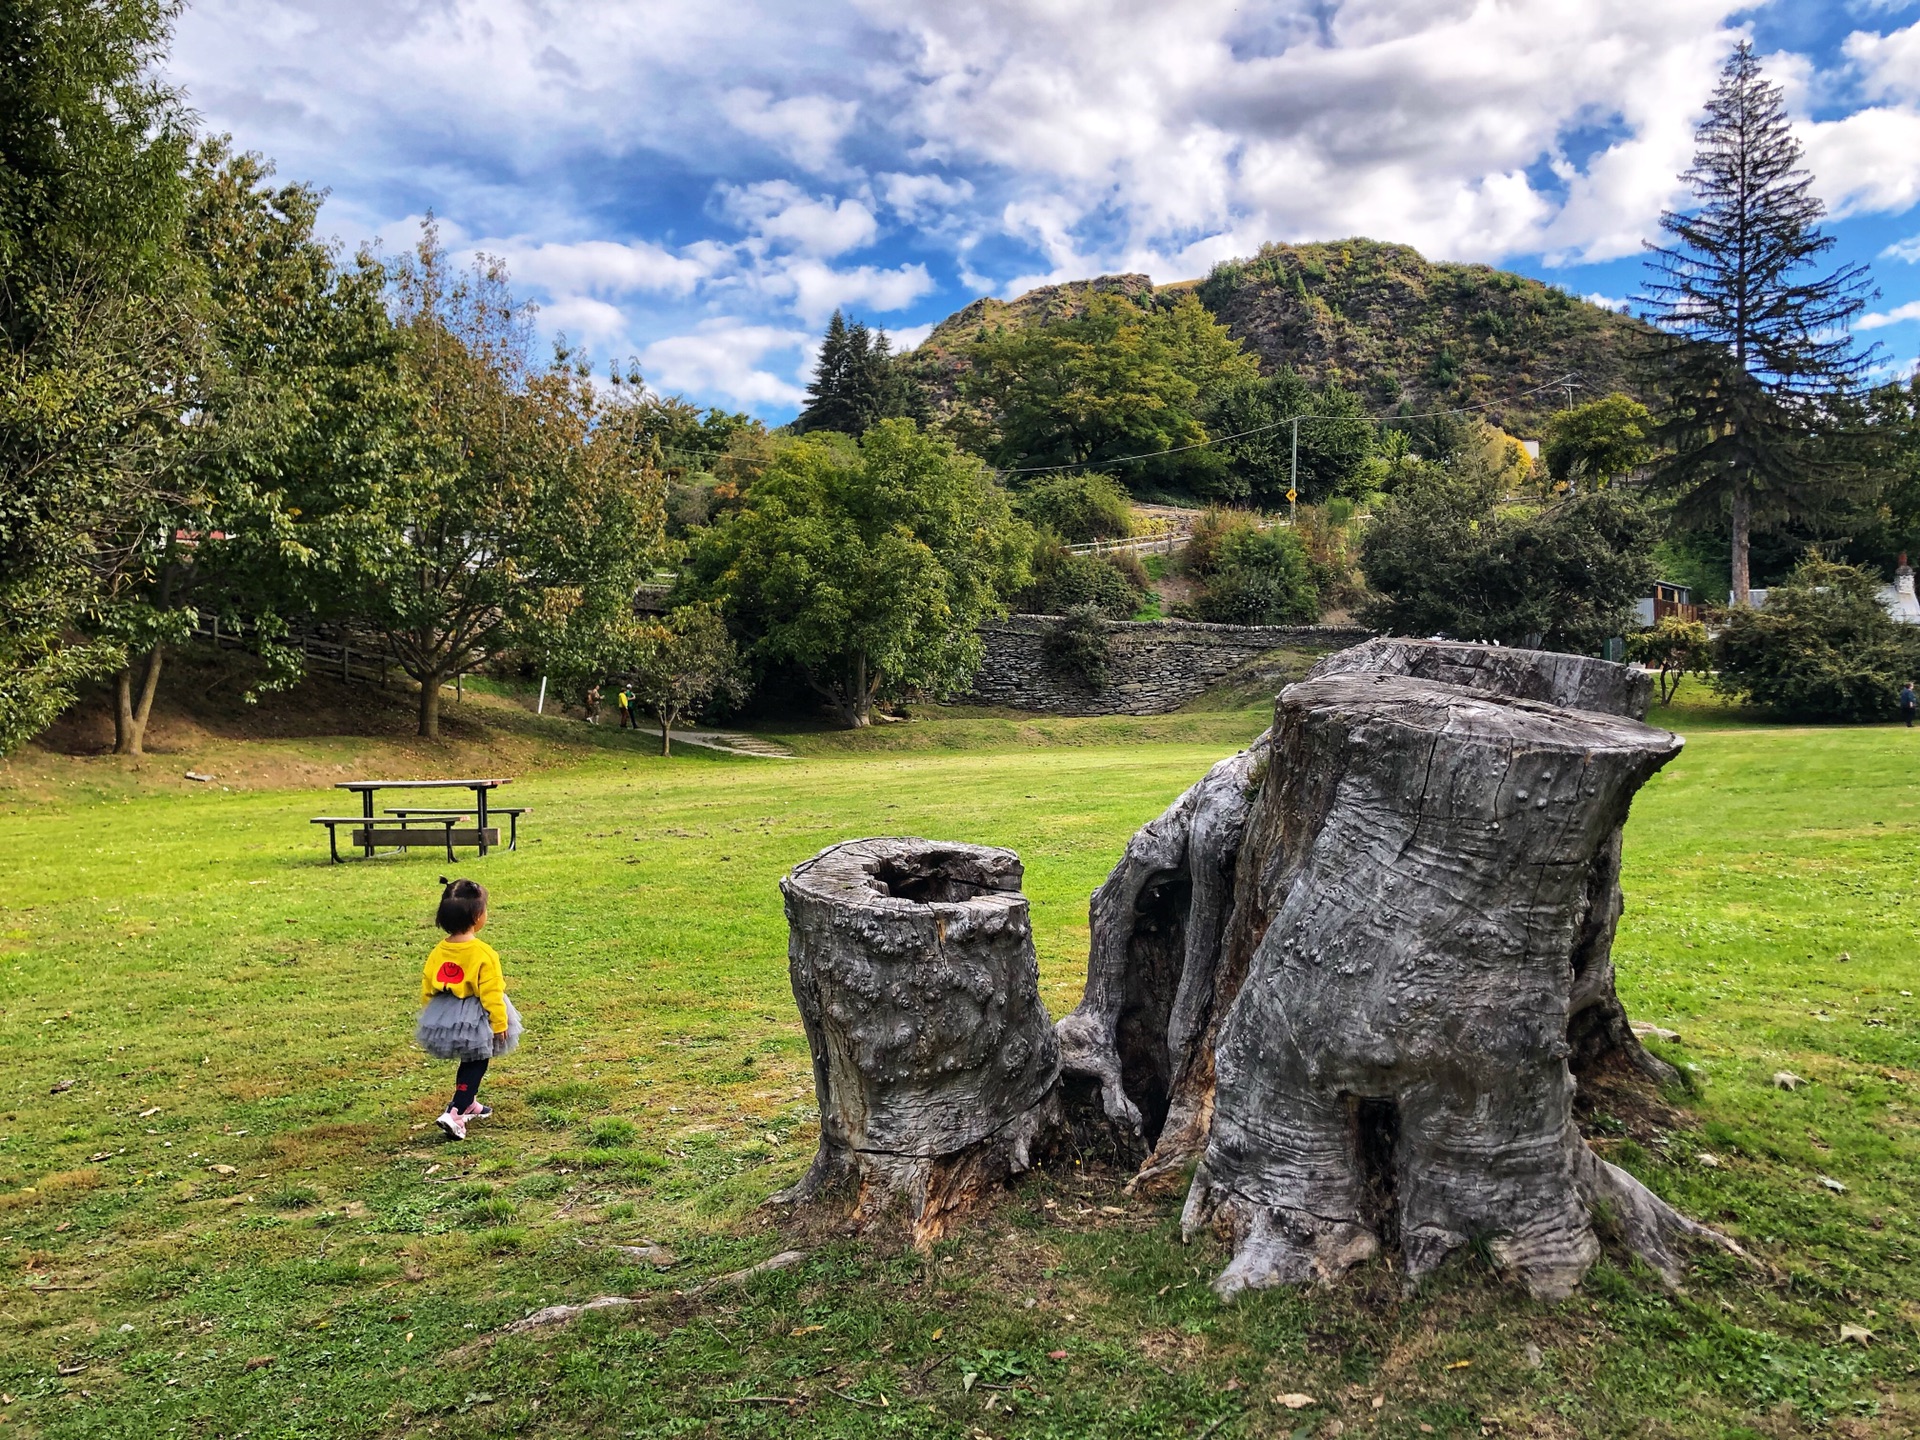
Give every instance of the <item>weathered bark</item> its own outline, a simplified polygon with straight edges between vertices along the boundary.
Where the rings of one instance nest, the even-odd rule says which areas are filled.
[[[1604,1204],[1629,1246],[1677,1284],[1671,1241],[1680,1234],[1710,1235],[1589,1151],[1575,1126],[1566,1034],[1577,954],[1593,935],[1591,887],[1639,786],[1681,748],[1679,738],[1627,719],[1391,674],[1354,672],[1293,685],[1280,696],[1263,799],[1269,813],[1260,851],[1249,833],[1240,870],[1257,867],[1271,910],[1244,983],[1219,1032],[1214,1116],[1182,1222],[1188,1232],[1211,1222],[1231,1237],[1236,1255],[1215,1286],[1225,1296],[1249,1287],[1327,1279],[1394,1243],[1414,1278],[1476,1239],[1542,1298],[1568,1294],[1600,1252],[1591,1213]]]
[[[1285,764],[1264,735],[1247,751],[1221,763],[1136,836],[1090,906],[1091,949],[1087,987],[1081,1006],[1058,1024],[1067,1079],[1098,1087],[1105,1116],[1123,1135],[1142,1137],[1151,1152],[1134,1183],[1141,1186],[1178,1178],[1207,1144],[1213,1104],[1215,1035],[1236,997],[1277,902],[1269,858],[1282,821],[1268,801],[1278,782],[1269,767]],[[1373,673],[1438,680],[1562,706],[1640,719],[1651,693],[1648,676],[1625,666],[1573,655],[1440,641],[1377,639],[1329,656],[1308,677]],[[1676,1072],[1646,1052],[1632,1033],[1614,991],[1610,944],[1622,903],[1618,885],[1619,838],[1616,834],[1589,880],[1591,903],[1567,1022],[1578,1074],[1617,1060],[1660,1083],[1676,1079]]]
[[[1091,947],[1086,988],[1080,1005],[1057,1025],[1063,1074],[1096,1085],[1105,1117],[1144,1154],[1158,1140],[1200,1037],[1211,1031],[1222,994],[1215,971],[1232,903],[1235,865],[1250,806],[1269,758],[1268,736],[1262,735],[1250,748],[1220,762],[1131,840],[1120,862],[1091,899]]]
[[[914,839],[881,838],[842,843],[797,867],[782,883],[790,932],[790,976],[812,1053],[821,1128],[820,1148],[805,1178],[775,1200],[808,1203],[843,1181],[855,1186],[854,1215],[870,1221],[904,1204],[916,1244],[937,1239],[951,1214],[1030,1164],[1034,1147],[1058,1121],[1059,1046],[1038,992],[1038,971],[1018,857],[1008,850]]]
[[[1310,672],[1309,679],[1362,671],[1405,675],[1463,685],[1562,707],[1643,720],[1652,694],[1652,677],[1643,670],[1582,656],[1450,642],[1382,638],[1329,656]],[[1588,884],[1588,924],[1574,959],[1576,981],[1570,1000],[1567,1028],[1577,1078],[1617,1062],[1659,1085],[1680,1081],[1679,1072],[1647,1051],[1634,1034],[1616,991],[1611,946],[1625,900],[1619,883],[1622,837],[1618,830],[1596,859]]]
[[[146,657],[139,694],[135,696],[133,688],[133,669],[131,665],[117,673],[114,698],[115,754],[144,755],[144,738],[156,696],[164,658],[164,647],[156,643]]]

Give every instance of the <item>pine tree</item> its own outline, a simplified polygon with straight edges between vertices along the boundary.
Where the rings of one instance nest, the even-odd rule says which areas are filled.
[[[883,331],[872,331],[863,322],[848,323],[838,309],[829,321],[809,391],[809,402],[793,424],[796,431],[832,430],[858,437],[881,419],[908,418],[922,423],[926,417],[926,402],[919,386],[900,366]]]
[[[1789,126],[1780,87],[1765,80],[1749,43],[1742,42],[1730,57],[1698,130],[1693,165],[1684,175],[1698,204],[1690,213],[1664,213],[1661,224],[1674,243],[1649,247],[1652,276],[1640,298],[1662,333],[1649,347],[1655,382],[1666,398],[1650,439],[1665,453],[1651,478],[1679,494],[1678,519],[1702,527],[1731,520],[1731,583],[1735,603],[1746,604],[1751,582],[1749,552],[1753,529],[1815,514],[1859,476],[1837,422],[1873,358],[1854,347],[1847,325],[1872,295],[1865,266],[1851,265],[1808,277],[1805,273],[1835,242],[1818,227],[1824,211]]]

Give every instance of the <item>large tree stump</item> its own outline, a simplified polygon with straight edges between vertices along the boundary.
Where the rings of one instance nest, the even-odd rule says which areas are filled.
[[[1087,989],[1079,1007],[1059,1023],[1064,1073],[1098,1088],[1107,1120],[1151,1150],[1135,1184],[1178,1178],[1205,1147],[1213,1110],[1216,1038],[1277,904],[1270,857],[1281,818],[1270,806],[1287,759],[1271,752],[1269,731],[1242,753],[1223,761],[1137,834],[1090,906],[1091,944]],[[1307,678],[1362,672],[1445,681],[1555,705],[1641,719],[1650,695],[1650,679],[1629,667],[1579,656],[1443,641],[1377,639],[1324,658]],[[1615,1057],[1661,1083],[1677,1076],[1640,1045],[1615,994],[1610,946],[1621,908],[1618,831],[1595,861],[1567,1026],[1576,1071],[1584,1075]]]
[[[1209,1030],[1221,989],[1215,971],[1232,905],[1234,870],[1249,811],[1269,752],[1265,734],[1249,749],[1222,761],[1130,840],[1121,860],[1090,901],[1091,945],[1086,988],[1080,1005],[1057,1025],[1064,1074],[1096,1085],[1105,1115],[1142,1158],[1161,1133],[1196,1038]]]
[[[790,976],[812,1053],[821,1129],[820,1147],[806,1177],[776,1200],[805,1203],[845,1180],[855,1186],[854,1214],[865,1221],[903,1205],[916,1244],[937,1238],[951,1212],[1030,1165],[1032,1148],[1057,1118],[1058,1042],[1038,992],[1038,973],[1019,859],[1009,850],[915,839],[881,838],[842,843],[798,866],[781,884],[790,931]]]
[[[1260,868],[1273,909],[1236,1000],[1219,1031],[1213,1122],[1182,1221],[1187,1232],[1212,1221],[1233,1239],[1234,1259],[1215,1284],[1224,1296],[1248,1287],[1328,1279],[1395,1242],[1412,1277],[1478,1238],[1539,1297],[1564,1297],[1599,1254],[1591,1214],[1604,1201],[1626,1243],[1676,1283],[1675,1236],[1708,1234],[1589,1150],[1574,1125],[1566,1032],[1576,956],[1589,929],[1590,884],[1640,785],[1681,748],[1678,737],[1629,720],[1396,675],[1358,672],[1289,686],[1277,705],[1263,852],[1242,855]]]

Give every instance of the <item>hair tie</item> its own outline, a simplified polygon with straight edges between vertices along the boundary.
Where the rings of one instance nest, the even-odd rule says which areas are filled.
[[[443,875],[439,877],[439,883],[441,883],[443,887],[450,885],[452,882],[445,876]]]

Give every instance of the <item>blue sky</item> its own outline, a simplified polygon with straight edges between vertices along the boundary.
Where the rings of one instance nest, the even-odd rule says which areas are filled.
[[[700,0],[193,0],[179,24],[171,69],[209,125],[331,193],[322,223],[346,244],[407,245],[430,209],[453,244],[503,255],[543,325],[605,359],[635,357],[656,389],[782,421],[795,411],[822,323],[837,305],[911,343],[977,294],[1013,295],[1036,284],[1132,269],[1181,280],[1265,242],[1369,237],[1414,245],[1431,258],[1493,262],[1597,298],[1633,295],[1661,207],[1676,204],[1699,110],[1736,38],[1749,36],[1787,92],[1842,258],[1869,262],[1881,292],[1861,336],[1881,343],[1886,374],[1906,373],[1920,354],[1920,0],[1671,0],[1628,6],[1613,0],[959,0]]]

